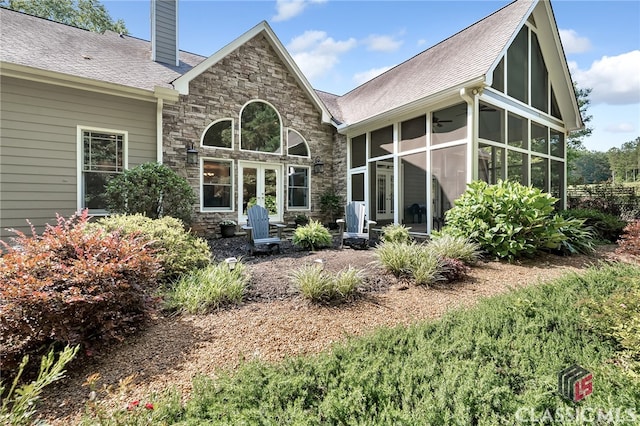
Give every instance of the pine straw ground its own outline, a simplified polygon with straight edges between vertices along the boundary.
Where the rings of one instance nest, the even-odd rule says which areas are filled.
[[[374,250],[332,249],[311,253],[298,251],[286,243],[282,254],[278,254],[243,258],[251,274],[251,283],[245,302],[240,306],[225,309],[205,315],[156,316],[144,331],[107,351],[75,362],[68,367],[68,376],[45,390],[38,414],[52,424],[65,425],[77,423],[89,395],[89,389],[82,384],[91,373],[100,373],[99,388],[108,385],[117,387],[119,381],[135,374],[133,384],[124,391],[108,395],[100,391],[97,396],[110,407],[124,407],[128,401],[144,398],[154,392],[173,387],[178,388],[186,399],[190,396],[192,377],[198,373],[213,375],[220,369],[235,369],[245,360],[257,359],[274,362],[289,356],[312,354],[329,349],[332,343],[354,336],[362,335],[380,327],[391,327],[439,317],[452,308],[473,306],[480,298],[489,297],[519,287],[547,281],[569,272],[576,272],[600,261],[612,259],[614,246],[601,246],[595,255],[563,257],[548,255],[510,264],[496,261],[481,262],[471,270],[467,278],[460,282],[429,287],[417,287],[397,279],[375,265]],[[327,271],[338,271],[350,265],[366,272],[365,284],[354,301],[339,306],[320,306],[311,304],[301,298],[291,289],[288,275],[293,269],[321,258]],[[217,259],[246,254],[243,238],[212,240],[212,249]]]

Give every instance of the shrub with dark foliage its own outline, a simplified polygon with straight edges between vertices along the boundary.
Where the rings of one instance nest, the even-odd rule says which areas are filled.
[[[58,216],[56,226],[48,225],[40,237],[32,229],[32,237],[17,231],[13,247],[3,243],[7,252],[0,260],[0,367],[1,371],[13,371],[24,355],[42,355],[51,343],[92,345],[120,340],[125,334],[137,330],[156,302],[152,295],[155,286],[159,265],[146,243],[137,236],[106,232],[98,228],[87,229],[88,214],[86,210],[68,219]]]
[[[452,258],[445,257],[441,259],[441,274],[444,279],[449,282],[459,281],[466,277],[466,276],[470,270],[470,267],[460,260]]]
[[[624,232],[620,240],[618,241],[619,247],[616,251],[617,253],[640,257],[640,220],[630,223],[624,228]]]

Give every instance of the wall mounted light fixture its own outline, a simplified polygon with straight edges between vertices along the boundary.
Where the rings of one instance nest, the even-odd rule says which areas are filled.
[[[313,166],[314,174],[322,174],[324,171],[324,164],[320,158],[315,158]]]
[[[194,165],[198,163],[198,152],[191,143],[191,147],[187,149],[187,164]]]

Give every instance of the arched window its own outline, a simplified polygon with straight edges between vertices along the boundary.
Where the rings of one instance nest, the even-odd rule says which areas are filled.
[[[230,119],[224,119],[213,122],[205,131],[202,140],[202,145],[205,146],[232,149],[233,135],[233,121]]]
[[[241,112],[241,149],[246,150],[271,153],[281,153],[281,141],[282,137],[280,117],[275,109],[267,103],[260,101],[255,101],[246,105]]]
[[[287,134],[288,155],[291,156],[309,157],[309,149],[307,144],[305,140],[299,133],[292,129],[288,129]]]

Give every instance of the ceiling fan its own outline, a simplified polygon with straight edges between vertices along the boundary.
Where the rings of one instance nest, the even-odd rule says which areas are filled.
[[[438,127],[442,127],[444,125],[441,123],[450,123],[454,121],[452,120],[441,120],[437,118],[434,114],[433,119],[434,126]]]

